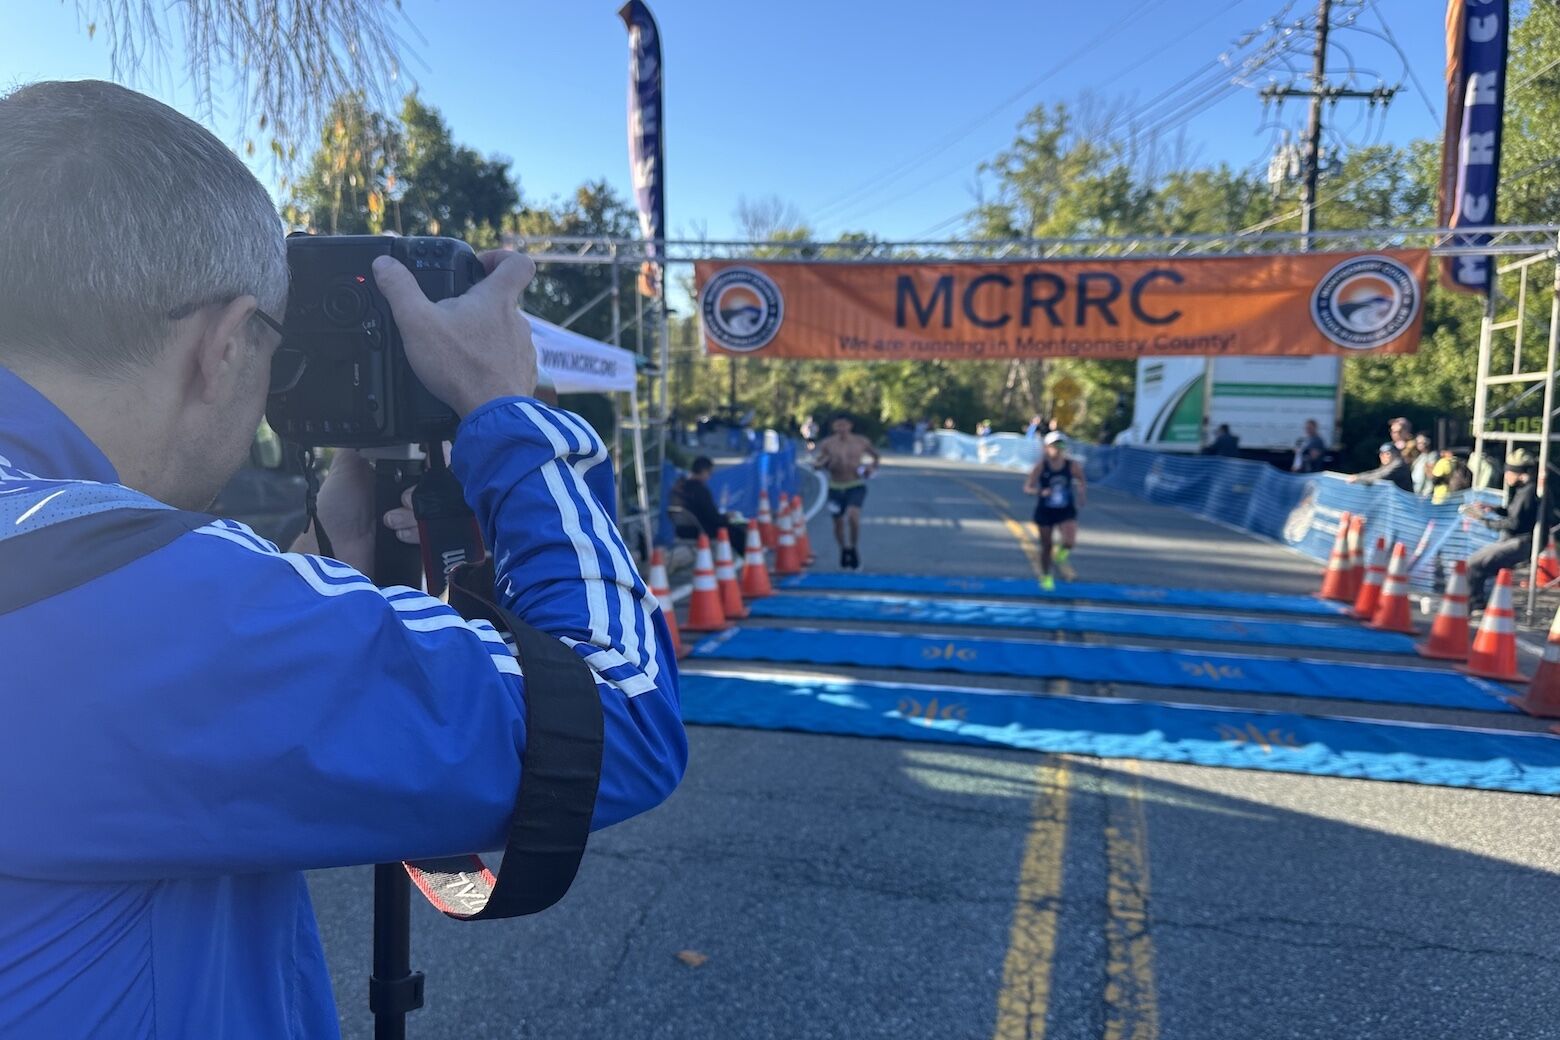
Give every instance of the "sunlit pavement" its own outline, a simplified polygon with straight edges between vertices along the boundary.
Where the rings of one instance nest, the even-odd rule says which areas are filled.
[[[428,974],[428,1006],[410,1017],[411,1038],[1025,1037],[1219,1040],[1282,1038],[1560,1038],[1557,932],[1560,818],[1550,798],[1385,783],[769,732],[693,728],[688,778],[665,807],[595,837],[574,890],[558,908],[525,921],[458,925],[419,905],[414,914],[413,963]],[[1025,521],[1020,475],[895,461],[871,483],[861,554],[867,571],[979,576],[1028,575],[1031,565],[1003,514]],[[1316,566],[1285,551],[1168,510],[1096,489],[1075,560],[1081,579],[1306,593],[1319,581]],[[366,999],[370,933],[370,873],[365,870],[321,872],[311,879],[348,1038],[372,1035]],[[826,516],[810,525],[821,571],[834,569]],[[1218,695],[1176,691],[1174,700],[1217,702]],[[1429,721],[1465,721],[1458,712],[1421,713]],[[1002,687],[1041,691],[1042,683],[1004,680]],[[1155,697],[1156,691],[1112,689],[1114,695]]]

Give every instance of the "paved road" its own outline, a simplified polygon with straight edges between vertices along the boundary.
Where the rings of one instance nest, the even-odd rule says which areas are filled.
[[[429,1006],[412,1017],[410,1037],[943,1038],[1023,1037],[1218,1040],[1362,1037],[1396,1040],[1560,1037],[1557,931],[1560,818],[1551,799],[1371,782],[743,730],[693,728],[688,779],[662,809],[596,836],[574,891],[560,907],[528,921],[462,926],[417,909],[413,959],[428,972]],[[900,462],[873,481],[862,555],[868,570],[977,576],[1026,575],[1030,564],[999,509],[1024,517],[1016,476]],[[1308,593],[1317,569],[1298,557],[1172,511],[1096,491],[1077,560],[1084,579]],[[311,878],[348,1037],[371,1036],[364,997],[369,945],[369,873],[326,871]],[[825,518],[811,525],[822,569],[830,569]],[[677,959],[686,950],[708,958],[695,968]]]

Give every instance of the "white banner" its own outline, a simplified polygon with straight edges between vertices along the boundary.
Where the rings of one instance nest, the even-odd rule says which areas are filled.
[[[589,338],[527,314],[538,356],[539,366],[550,375],[559,393],[632,392],[635,388],[635,358],[631,352]]]

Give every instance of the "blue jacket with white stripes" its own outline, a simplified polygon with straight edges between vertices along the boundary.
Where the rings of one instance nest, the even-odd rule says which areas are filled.
[[[4,711],[0,734],[0,1036],[42,1038],[333,1037],[339,1025],[303,870],[451,855],[502,847],[525,748],[524,677],[498,633],[407,587],[382,591],[350,567],[319,557],[282,553],[241,524],[222,519],[74,590],[0,616]],[[497,557],[505,607],[577,650],[594,672],[605,712],[605,745],[594,827],[618,822],[661,803],[680,781],[687,755],[668,629],[616,530],[612,473],[600,440],[579,418],[528,399],[504,398],[471,413],[460,428],[450,461]],[[109,461],[67,417],[19,378],[0,368],[0,538],[98,509],[158,504],[120,485]]]

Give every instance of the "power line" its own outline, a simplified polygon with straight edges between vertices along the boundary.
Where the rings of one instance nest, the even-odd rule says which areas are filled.
[[[1205,64],[1130,112],[1113,118],[1112,124],[1124,123],[1130,128],[1133,121],[1145,117],[1156,108],[1168,102],[1169,106],[1156,120],[1156,125],[1143,136],[1150,138],[1186,121],[1229,96],[1233,91],[1228,87],[1224,73],[1229,68],[1227,55]],[[1238,6],[1247,0],[1231,0],[1227,4],[1180,34],[1134,60],[1128,67],[1143,64],[1195,33],[1212,21]],[[966,164],[961,164],[906,191],[875,203],[865,210],[847,209],[851,220],[868,213],[875,212],[959,171]],[[1254,62],[1250,56],[1242,64],[1242,70],[1249,65],[1252,72],[1259,70],[1272,56]],[[1248,47],[1257,34],[1255,30],[1245,35],[1238,43],[1236,53]],[[954,223],[963,217],[963,213],[939,222],[934,228]],[[872,182],[871,187],[881,187],[884,182]],[[836,208],[843,198],[825,208]],[[1010,103],[1011,99],[998,108],[998,112]],[[931,154],[947,148],[934,148]],[[833,219],[840,220],[838,211]],[[1218,96],[1208,96],[1214,90]]]
[[[1357,175],[1353,180],[1337,186],[1324,198],[1335,199],[1344,192],[1369,178],[1397,160],[1394,156],[1385,156],[1380,162]],[[1238,230],[1234,234],[1241,235],[1260,232],[1300,215],[1302,210],[1298,208]],[[1560,57],[1556,59],[1506,91],[1508,96],[1529,85],[1546,71],[1560,63]],[[1535,165],[1503,179],[1507,183],[1529,175],[1551,165],[1560,164],[1560,158],[1555,158]]]
[[[1375,0],[1367,0],[1381,25],[1387,41],[1396,49],[1415,88],[1422,98],[1433,123],[1440,125],[1440,118],[1430,100],[1430,96],[1419,79],[1406,53],[1396,39],[1386,19]]]
[[[1513,183],[1543,170],[1560,164],[1560,157],[1555,157],[1529,166],[1503,179],[1505,183]]]
[[[882,188],[886,184],[898,179],[928,158],[932,158],[965,139],[992,119],[1079,59],[1105,43],[1117,34],[1115,26],[1111,26],[1087,42],[1080,48],[976,120],[909,159],[863,183],[819,207],[813,214],[813,219],[822,219],[824,214],[837,208],[842,204],[857,201],[860,196]],[[1125,17],[1133,18],[1165,0],[1143,0]]]
[[[863,197],[901,178],[927,159],[932,158],[959,143],[1072,63],[1118,34],[1113,26],[1090,40],[1066,59],[959,131],[944,138],[924,151],[823,205],[812,214],[814,219],[835,219],[823,216],[829,212],[862,201]],[[1193,34],[1214,20],[1249,0],[1230,0],[1225,5],[1179,35],[1138,58],[1127,67],[1140,64],[1162,53]],[[1135,17],[1163,0],[1146,0],[1125,17]]]
[[[1560,64],[1560,57],[1557,57],[1527,77],[1519,83],[1510,89],[1515,90],[1520,89],[1530,84],[1546,72]]]

